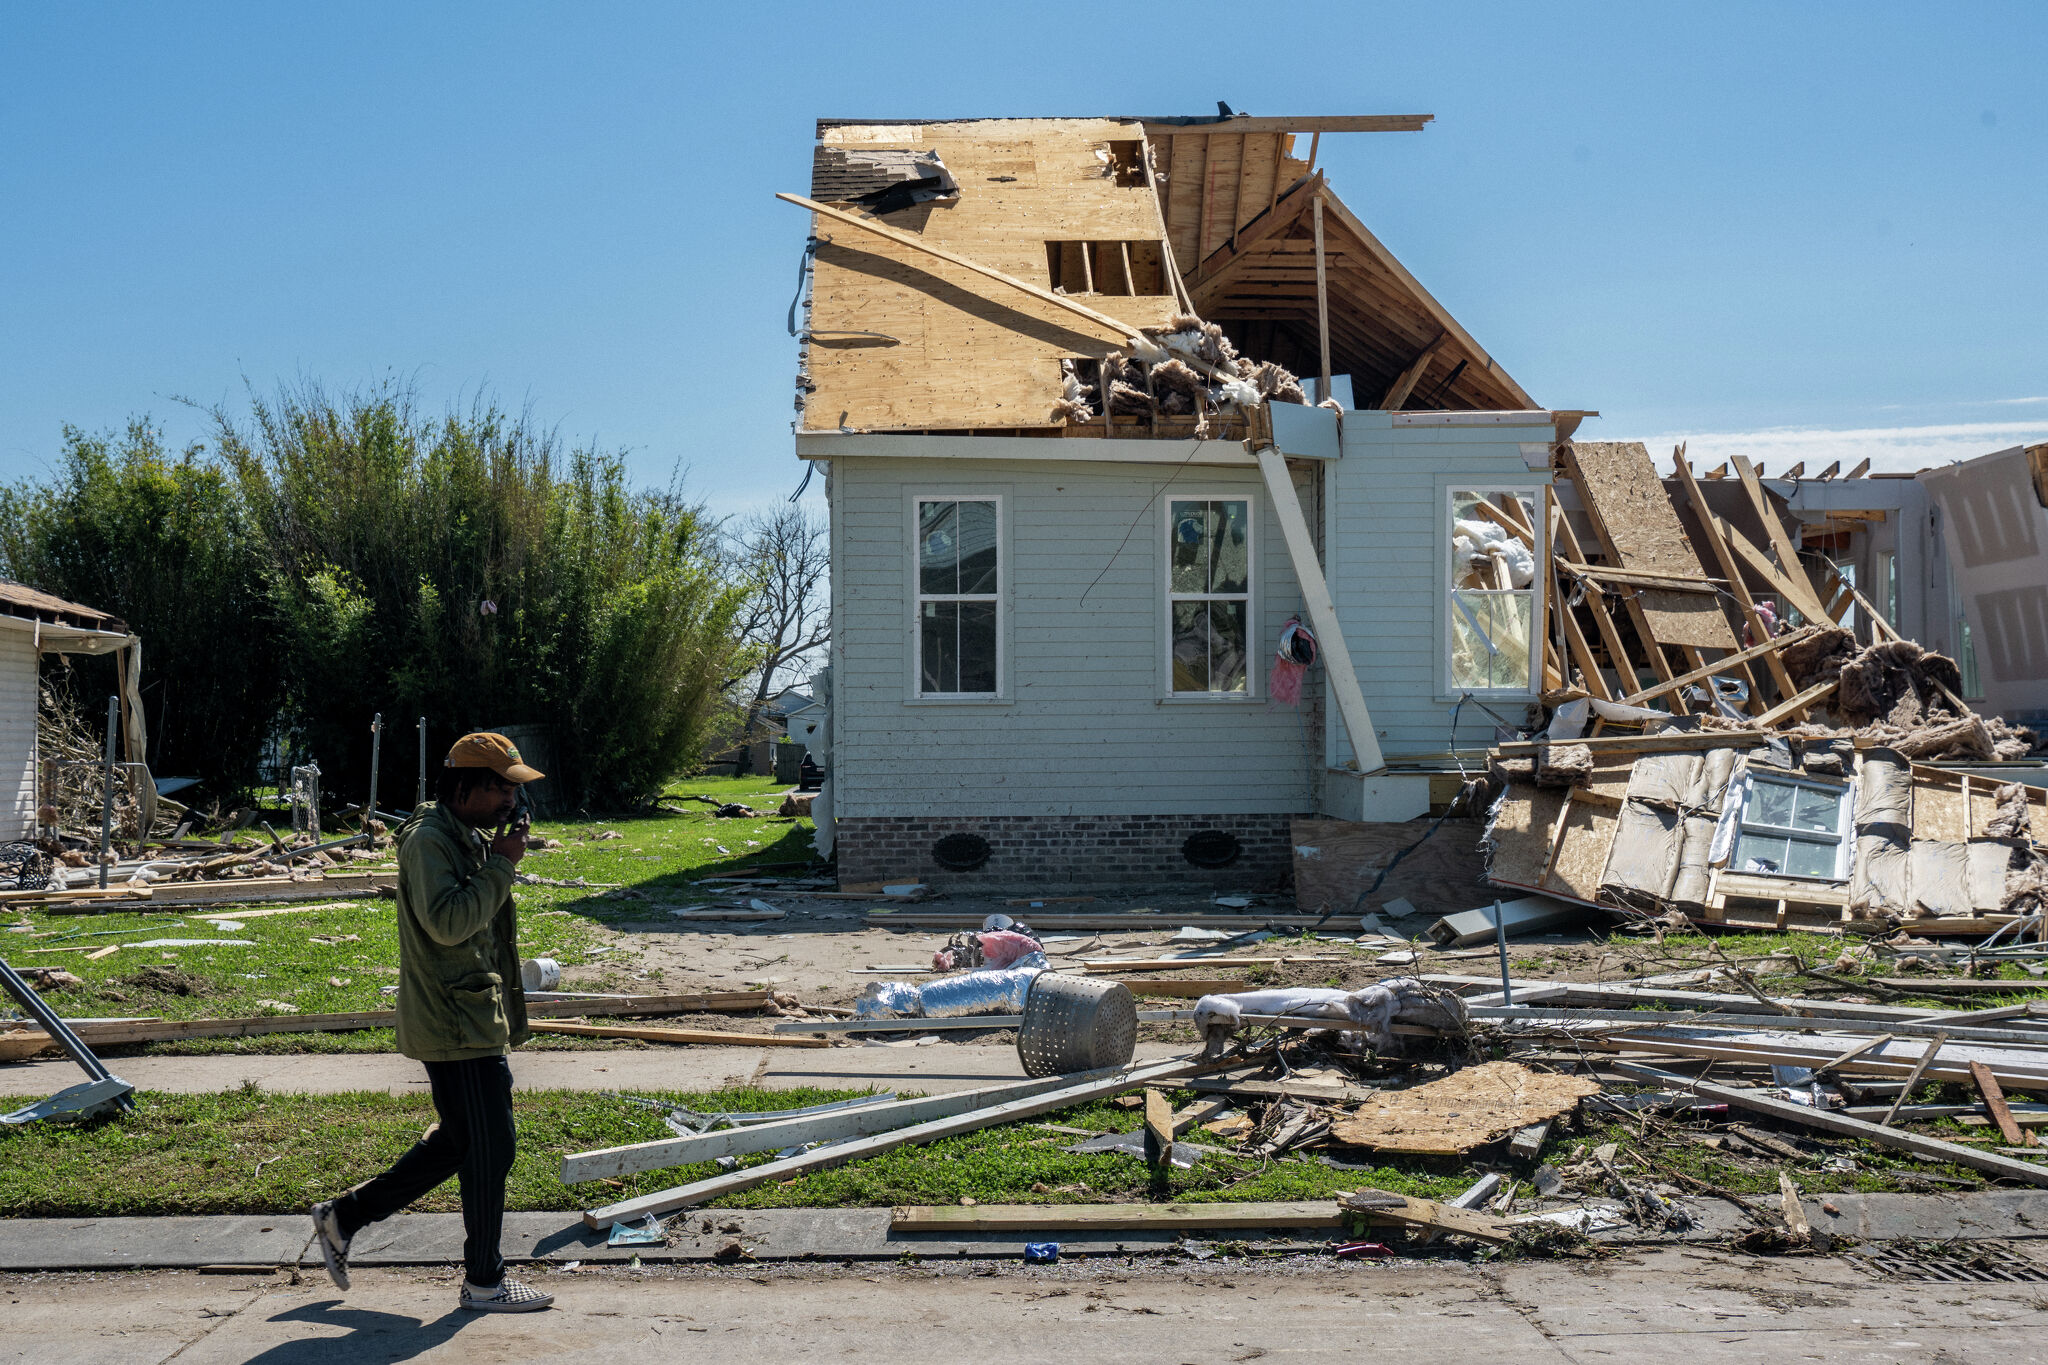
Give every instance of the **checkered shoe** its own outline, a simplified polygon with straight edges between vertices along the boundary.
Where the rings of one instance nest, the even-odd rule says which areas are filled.
[[[465,1281],[460,1292],[460,1304],[462,1308],[475,1311],[522,1312],[545,1310],[553,1304],[554,1296],[508,1278],[493,1288],[481,1288]]]
[[[347,1259],[351,1239],[342,1235],[332,1201],[316,1204],[311,1211],[315,1241],[319,1246],[326,1271],[337,1288],[346,1291],[351,1287]]]

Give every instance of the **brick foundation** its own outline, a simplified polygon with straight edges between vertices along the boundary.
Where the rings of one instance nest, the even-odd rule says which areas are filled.
[[[839,818],[834,821],[835,854],[842,882],[919,881],[944,889],[1033,892],[1176,886],[1241,890],[1275,890],[1288,885],[1291,875],[1290,815],[1201,815],[933,817],[924,815]],[[991,857],[979,870],[960,872],[941,867],[931,855],[934,843],[954,832],[980,835],[991,847]],[[1185,860],[1181,847],[1192,833],[1217,829],[1236,836],[1241,846],[1237,860],[1222,868],[1201,868]]]

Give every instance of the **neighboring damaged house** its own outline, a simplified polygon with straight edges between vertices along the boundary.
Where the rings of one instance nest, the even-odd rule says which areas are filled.
[[[0,581],[0,843],[23,841],[36,835],[38,800],[39,665],[42,654],[118,654],[121,685],[123,751],[129,763],[142,763],[146,742],[139,692],[140,641],[119,618],[12,582]],[[153,808],[153,789],[144,784],[144,803]]]
[[[1564,680],[1545,652],[1552,450],[1586,414],[1542,409],[1339,200],[1313,165],[1316,137],[1348,131],[1417,131],[1427,118],[1139,118],[820,122],[812,183],[813,227],[796,453],[824,471],[831,515],[833,632],[819,837],[847,881],[922,880],[944,885],[1113,886],[1175,881],[1274,886],[1288,876],[1296,818],[1411,821],[1459,789],[1459,754],[1478,756]]]

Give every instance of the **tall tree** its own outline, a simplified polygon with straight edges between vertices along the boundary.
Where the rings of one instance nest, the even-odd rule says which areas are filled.
[[[743,567],[754,590],[739,623],[739,637],[750,648],[749,659],[754,665],[753,685],[745,716],[744,739],[750,745],[758,730],[763,709],[776,690],[778,680],[794,677],[798,668],[830,641],[829,534],[825,519],[801,506],[789,505],[771,513],[756,514],[728,530],[729,554]]]

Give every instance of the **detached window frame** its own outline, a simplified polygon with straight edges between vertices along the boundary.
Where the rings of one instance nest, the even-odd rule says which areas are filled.
[[[1440,662],[1444,700],[1464,697],[1534,698],[1542,691],[1543,647],[1548,608],[1545,587],[1548,547],[1543,484],[1445,479],[1441,484],[1438,561],[1441,575],[1442,649]],[[1457,560],[1458,508],[1463,497],[1491,501],[1503,497],[1515,497],[1529,516],[1534,540],[1532,577],[1527,587],[1460,587]],[[1461,629],[1478,636],[1482,644],[1492,643],[1512,621],[1512,612],[1502,613],[1502,605],[1526,602],[1526,682],[1476,685],[1460,679],[1457,663]],[[1489,651],[1490,674],[1501,676],[1498,646]]]
[[[1002,495],[989,493],[917,493],[909,499],[910,655],[913,700],[989,701],[1005,698],[1008,556]],[[986,507],[992,526],[994,561],[993,574],[978,575],[971,584],[960,582],[963,551],[971,550],[961,534],[962,506]],[[946,530],[936,509],[929,521],[927,509],[952,508],[953,577],[931,561],[940,549],[927,541]],[[986,680],[987,688],[966,686]]]
[[[1825,883],[1844,883],[1849,880],[1853,847],[1854,789],[1851,784],[1826,782],[1802,776],[1750,768],[1741,782],[1739,812],[1726,868],[1731,873]],[[1798,823],[1804,808],[1799,793],[1812,791],[1834,800],[1834,820],[1830,827]],[[1791,791],[1791,804],[1785,808],[1789,819],[1782,823],[1765,817],[1772,813],[1759,809],[1761,788],[1785,789]],[[1811,869],[1817,864],[1806,862],[1806,870],[1790,870],[1795,844],[1809,851],[1831,847],[1833,855],[1826,873]],[[1785,849],[1775,870],[1752,870],[1747,864],[1752,855],[1776,850],[1780,845]]]
[[[1170,490],[1162,497],[1163,627],[1162,692],[1166,700],[1239,702],[1258,699],[1259,679],[1253,664],[1258,653],[1258,498],[1247,488],[1216,490]],[[1212,549],[1203,561],[1201,590],[1188,580],[1188,545],[1181,524],[1199,506],[1206,538],[1219,525],[1242,530],[1244,566],[1241,588],[1233,581],[1218,581],[1218,559]],[[1233,664],[1228,647],[1228,616],[1235,614],[1243,622],[1242,645]],[[1198,681],[1213,684],[1220,663],[1228,680],[1234,668],[1236,685],[1223,687],[1182,685]],[[1201,672],[1196,676],[1189,656],[1199,633],[1202,647]],[[1200,628],[1184,629],[1184,617],[1202,616]],[[1216,632],[1217,612],[1225,613],[1224,634]],[[1241,519],[1232,522],[1228,507],[1242,508]]]

